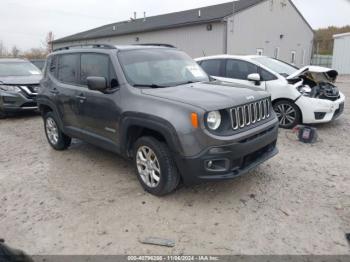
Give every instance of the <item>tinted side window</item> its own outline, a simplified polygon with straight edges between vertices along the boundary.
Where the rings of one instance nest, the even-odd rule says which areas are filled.
[[[249,74],[258,73],[258,67],[255,65],[251,63],[239,60],[235,60],[231,59],[227,60],[226,67],[226,77],[229,78],[239,79],[243,80],[247,80],[247,78]]]
[[[81,57],[81,69],[80,80],[83,85],[87,85],[87,77],[92,76],[101,77],[105,77],[108,82],[109,78],[109,58],[107,55],[95,54],[82,54]]]
[[[274,75],[262,68],[260,68],[260,74],[262,81],[270,81],[275,80],[278,78],[274,76]]]
[[[77,54],[66,54],[64,55],[60,55],[59,57],[58,70],[58,79],[63,82],[66,83],[75,83],[77,82],[77,78],[79,61],[79,55]]]
[[[221,67],[222,61],[220,60],[206,60],[201,62],[201,66],[205,72],[209,75],[214,76],[221,76]]]
[[[47,60],[46,71],[50,72],[51,75],[56,77],[57,61],[57,56],[52,56]]]

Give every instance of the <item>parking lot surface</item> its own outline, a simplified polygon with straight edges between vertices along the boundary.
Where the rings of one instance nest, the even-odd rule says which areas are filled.
[[[69,150],[62,152],[53,151],[46,141],[41,117],[37,115],[21,115],[0,121],[0,238],[4,238],[7,243],[35,255],[68,254],[215,254],[350,254],[350,247],[344,236],[346,232],[350,233],[350,109],[349,100],[344,115],[333,123],[317,125],[320,138],[318,143],[309,145],[298,142],[295,135],[287,130],[280,130],[278,146],[280,154],[249,174],[231,181],[198,185],[193,187],[183,187],[173,194],[162,198],[151,196],[143,191],[135,175],[133,164],[113,154],[75,139]],[[177,244],[172,248],[144,245],[139,242],[146,237],[157,237],[174,240]],[[340,77],[338,86],[350,98],[350,77]]]

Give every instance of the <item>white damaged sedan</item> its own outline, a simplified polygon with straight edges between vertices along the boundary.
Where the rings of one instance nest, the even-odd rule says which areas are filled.
[[[219,80],[234,83],[258,87],[269,92],[271,95],[273,105],[280,122],[280,127],[285,128],[292,128],[299,124],[326,123],[338,118],[342,114],[344,110],[345,97],[334,84],[338,75],[337,71],[327,68],[315,66],[307,66],[300,69],[281,61],[267,57],[261,56],[242,56],[221,55],[195,59],[208,74]]]

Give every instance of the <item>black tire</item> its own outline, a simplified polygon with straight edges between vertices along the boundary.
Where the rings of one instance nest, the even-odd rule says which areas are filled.
[[[48,141],[52,148],[53,148],[56,150],[61,151],[66,149],[70,146],[71,142],[71,138],[63,133],[60,129],[57,123],[56,117],[54,116],[53,112],[49,112],[44,115],[44,122],[45,134]],[[47,127],[49,122],[47,121],[53,121],[57,129],[57,141],[55,142],[51,141],[53,140],[49,138],[48,129]]]
[[[274,110],[276,113],[279,120],[279,126],[282,128],[289,129],[293,128],[299,124],[301,123],[302,116],[300,110],[297,105],[293,102],[286,100],[281,100],[279,101],[273,105]]]
[[[7,116],[5,112],[3,112],[0,108],[0,119],[3,119],[7,117],[5,116]]]
[[[180,176],[177,169],[176,165],[167,145],[163,143],[152,137],[141,137],[135,142],[134,147],[134,160],[137,176],[144,190],[154,195],[159,196],[163,196],[172,192],[176,189],[180,181]],[[160,172],[158,185],[151,187],[145,183],[139,171],[137,161],[138,163],[137,155],[140,150],[145,147],[151,149],[154,153],[159,163]]]

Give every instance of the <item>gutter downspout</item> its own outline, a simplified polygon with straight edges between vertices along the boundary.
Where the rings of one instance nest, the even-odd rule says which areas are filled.
[[[224,23],[224,34],[223,39],[224,37],[223,44],[223,52],[224,54],[228,54],[228,22],[227,18],[225,18],[221,21]]]
[[[234,25],[235,7],[235,2],[240,1],[238,0],[234,0],[232,3],[232,15],[224,18],[223,21],[225,23],[224,28],[225,28],[224,37],[224,53],[227,54],[228,54],[228,37],[229,33],[233,35],[234,33]],[[231,28],[232,25],[232,30]],[[231,20],[230,18],[231,16]]]

